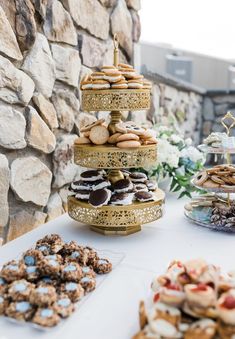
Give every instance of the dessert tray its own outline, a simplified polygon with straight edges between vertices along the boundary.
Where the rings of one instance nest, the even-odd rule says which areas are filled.
[[[53,234],[40,239],[36,244],[35,249],[30,249],[14,260],[7,263],[0,268],[0,327],[2,322],[8,321],[16,325],[27,326],[38,330],[49,331],[55,326],[59,327],[63,325],[68,317],[75,317],[77,312],[91,295],[93,290],[97,289],[105,279],[110,271],[114,269],[121,263],[125,256],[123,253],[119,253],[108,250],[96,250],[92,248],[78,245],[74,240],[69,243],[64,243],[59,235]],[[78,286],[75,294],[65,288],[69,287]],[[77,277],[78,270],[82,273],[81,277]],[[59,268],[60,273],[51,272]],[[15,266],[17,268],[11,272]],[[15,278],[10,276],[15,274]],[[95,267],[99,263],[100,266]],[[100,264],[104,264],[102,268]]]
[[[151,338],[158,339],[165,338],[204,339],[215,339],[234,338],[235,332],[235,277],[234,272],[224,273],[220,268],[215,265],[206,263],[203,259],[198,259],[185,262],[175,261],[171,262],[165,273],[155,278],[151,285],[151,294],[146,302],[141,301],[139,308],[139,317],[140,331],[131,339],[147,339]]]
[[[225,128],[227,133],[212,133],[209,137],[205,139],[205,144],[199,146],[199,149],[205,151],[206,153],[223,154],[226,160],[226,164],[222,165],[217,165],[210,168],[206,168],[201,171],[192,179],[191,183],[198,189],[209,193],[205,196],[194,199],[188,204],[185,205],[185,216],[191,221],[197,224],[214,230],[227,232],[231,233],[235,231],[235,219],[233,214],[234,206],[235,182],[235,167],[232,163],[231,156],[234,153],[232,147],[231,149],[220,147],[222,139],[226,141],[230,134],[231,130],[235,125],[235,117],[229,112],[222,118],[221,123]],[[215,146],[212,145],[214,141]]]
[[[90,225],[92,230],[107,235],[126,235],[142,230],[140,225],[158,219],[162,216],[165,194],[158,187],[149,191],[146,185],[149,181],[146,176],[146,183],[142,179],[133,186],[129,178],[122,170],[127,169],[142,168],[153,165],[157,160],[157,141],[151,130],[146,129],[130,121],[122,122],[122,111],[147,110],[150,106],[151,84],[135,71],[133,66],[119,63],[119,53],[117,36],[114,35],[114,66],[103,66],[99,72],[95,72],[81,81],[82,102],[82,110],[87,112],[110,111],[110,124],[105,127],[105,121],[101,119],[89,125],[80,128],[80,135],[74,145],[74,160],[76,164],[86,168],[91,169],[90,173],[96,171],[96,177],[103,182],[99,183],[100,195],[108,197],[103,203],[91,203],[90,192],[98,189],[96,184],[88,185],[92,178],[86,177],[85,181],[89,181],[84,188],[82,176],[79,181],[72,184],[72,196],[68,196],[68,213],[75,220]],[[135,199],[130,204],[130,193],[134,196],[137,189],[144,191],[145,198]],[[113,195],[126,203],[109,203],[110,197],[113,201]],[[112,188],[115,183],[126,186],[116,190]],[[107,170],[104,178],[100,179],[101,170]],[[86,195],[85,191],[88,186],[90,190]],[[131,188],[127,190],[129,181]]]

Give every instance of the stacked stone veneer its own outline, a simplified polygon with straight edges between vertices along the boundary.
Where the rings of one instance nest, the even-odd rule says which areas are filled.
[[[92,120],[93,116],[79,111],[80,103],[79,81],[83,75],[96,67],[113,62],[113,49],[112,36],[118,32],[122,62],[133,62],[133,44],[139,40],[140,26],[138,12],[140,5],[140,0],[0,0],[0,237],[8,241],[63,213],[66,209],[67,189],[69,183],[77,178],[80,169],[73,163],[73,144],[77,134],[79,124]]]

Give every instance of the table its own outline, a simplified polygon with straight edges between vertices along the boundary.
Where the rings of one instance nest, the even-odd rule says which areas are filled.
[[[138,329],[138,309],[139,301],[149,295],[151,281],[154,276],[164,271],[168,263],[174,259],[186,260],[192,258],[202,257],[213,263],[221,265],[227,270],[235,268],[234,258],[235,250],[235,235],[215,232],[190,223],[184,218],[183,207],[185,200],[178,200],[170,194],[167,198],[164,217],[156,222],[144,226],[141,232],[124,237],[107,237],[91,232],[87,226],[79,224],[69,218],[66,214],[54,220],[3,246],[0,250],[0,265],[16,256],[28,248],[41,237],[50,233],[59,233],[67,241],[74,239],[81,244],[93,246],[98,249],[109,250],[126,253],[122,263],[109,275],[98,289],[94,291],[80,309],[60,327],[52,329],[47,333],[24,327],[20,325],[11,325],[0,317],[0,339],[22,339],[43,338],[58,339],[66,337],[66,339],[74,338],[81,339],[129,339]]]

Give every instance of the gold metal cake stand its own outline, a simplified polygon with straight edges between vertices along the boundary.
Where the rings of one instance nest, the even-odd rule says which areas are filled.
[[[163,211],[163,206],[165,197],[165,193],[158,188],[155,192],[156,201],[146,202],[136,202],[130,205],[122,206],[103,206],[99,208],[94,208],[89,204],[73,197],[68,197],[68,209],[70,217],[77,221],[87,224],[89,224],[92,230],[105,235],[128,235],[137,232],[141,230],[141,224],[149,223],[158,219],[161,218]]]

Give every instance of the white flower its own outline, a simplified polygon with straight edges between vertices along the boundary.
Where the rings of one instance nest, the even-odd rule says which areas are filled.
[[[180,152],[177,147],[170,144],[167,140],[163,139],[159,139],[158,142],[158,163],[165,163],[169,165],[169,166],[173,168],[177,168],[178,166],[180,154]]]
[[[166,126],[159,126],[158,129],[159,133],[168,132],[169,130],[170,129]]]
[[[186,167],[182,166],[178,168],[177,168],[175,172],[176,172],[176,174],[183,176],[185,175],[185,168]]]
[[[185,145],[187,146],[191,146],[192,144],[192,139],[191,138],[187,138],[186,140],[185,138]]]
[[[183,142],[183,140],[179,135],[173,134],[172,134],[169,139],[172,144],[177,144],[181,142]]]
[[[202,153],[194,147],[192,146],[188,146],[190,147],[184,148],[181,152],[181,157],[188,158],[192,161],[196,163],[198,161],[204,163],[205,159],[203,153]]]

